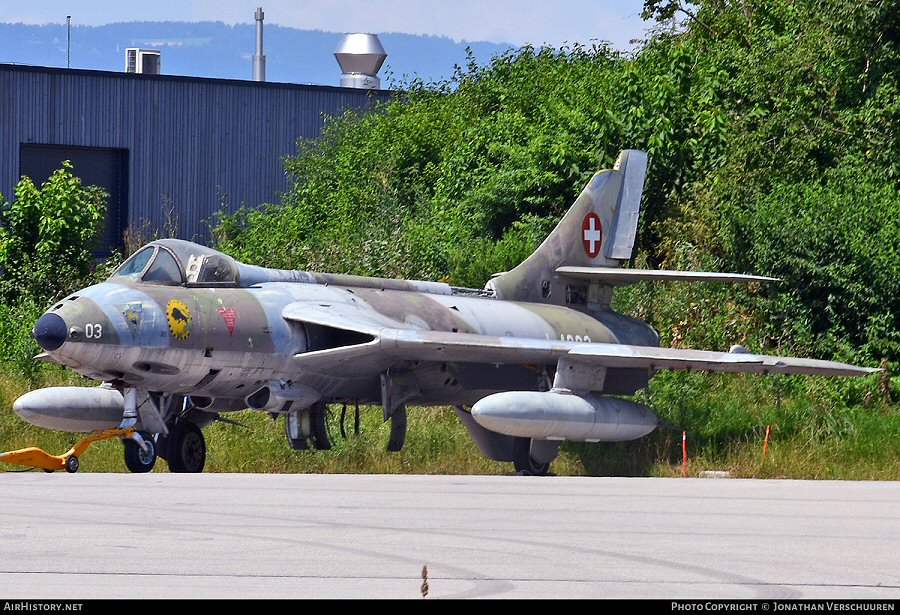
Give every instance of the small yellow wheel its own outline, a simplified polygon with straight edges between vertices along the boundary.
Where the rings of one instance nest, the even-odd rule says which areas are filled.
[[[66,458],[65,467],[66,471],[70,473],[74,473],[78,471],[80,463],[78,457],[73,454]]]

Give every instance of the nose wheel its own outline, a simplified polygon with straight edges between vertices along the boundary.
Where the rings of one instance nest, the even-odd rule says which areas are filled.
[[[157,457],[156,447],[151,435],[145,432],[140,432],[140,442],[134,438],[126,438],[122,441],[124,449],[124,458],[126,465],[131,472],[136,473],[145,473],[151,471],[155,464]]]

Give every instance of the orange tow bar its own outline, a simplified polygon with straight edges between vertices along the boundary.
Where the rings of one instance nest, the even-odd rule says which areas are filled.
[[[134,428],[127,428],[123,429],[115,428],[114,429],[98,430],[78,442],[68,451],[61,455],[53,455],[39,448],[32,447],[4,453],[0,453],[0,461],[12,464],[42,469],[47,472],[51,472],[64,469],[68,472],[73,473],[77,471],[80,465],[79,458],[92,443],[99,441],[117,437],[131,437],[135,432]]]

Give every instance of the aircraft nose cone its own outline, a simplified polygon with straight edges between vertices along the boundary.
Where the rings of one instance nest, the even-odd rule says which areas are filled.
[[[35,326],[33,332],[33,337],[42,348],[47,351],[52,351],[58,349],[66,341],[67,329],[65,321],[59,315],[52,313],[45,313],[40,317]]]

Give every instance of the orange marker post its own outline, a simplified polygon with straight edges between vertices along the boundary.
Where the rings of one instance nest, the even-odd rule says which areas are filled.
[[[687,476],[687,456],[686,435],[686,431],[683,431],[682,440],[683,464],[682,473],[684,478]]]
[[[765,457],[766,456],[767,448],[770,432],[770,425],[767,425],[765,436],[763,452],[763,457]]]

